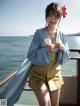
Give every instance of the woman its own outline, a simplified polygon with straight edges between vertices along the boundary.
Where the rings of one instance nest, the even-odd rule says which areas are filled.
[[[68,44],[67,44],[65,35],[59,31],[59,25],[62,16],[65,17],[67,15],[65,6],[62,7],[59,3],[52,3],[48,5],[45,12],[46,26],[44,28],[38,29],[35,33],[27,55],[28,59],[32,62],[32,66],[31,71],[29,78],[29,85],[33,90],[36,96],[40,106],[59,106],[59,102],[60,94],[61,87],[64,83],[61,73],[61,66],[63,63],[63,62],[68,60],[69,58],[69,49]]]

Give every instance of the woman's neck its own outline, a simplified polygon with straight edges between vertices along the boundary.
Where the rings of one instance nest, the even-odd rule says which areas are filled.
[[[50,35],[55,35],[57,32],[57,28],[56,27],[52,28],[53,27],[47,27],[47,30]]]

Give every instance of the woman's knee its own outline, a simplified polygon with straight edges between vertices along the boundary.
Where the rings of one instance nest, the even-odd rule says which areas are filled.
[[[51,106],[50,96],[48,91],[47,90],[43,91],[44,90],[39,90],[35,92],[38,102],[39,102],[39,106]]]
[[[41,106],[51,106],[51,102],[49,101],[43,101],[38,104]]]
[[[52,106],[59,106],[59,104],[57,104],[53,103],[53,104],[50,105]]]
[[[60,89],[58,90],[53,91],[50,93],[51,105],[52,106],[59,106],[60,93]]]
[[[51,103],[50,98],[46,97],[48,98],[43,97],[41,98],[37,98],[38,100],[39,106],[51,106]]]

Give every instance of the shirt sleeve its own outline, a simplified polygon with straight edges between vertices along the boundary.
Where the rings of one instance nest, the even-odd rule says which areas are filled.
[[[45,49],[41,47],[41,40],[40,35],[38,29],[35,33],[31,43],[30,47],[28,51],[27,58],[33,63],[31,64],[42,65],[47,64],[49,62],[48,57],[48,55]]]
[[[69,45],[68,46],[66,35],[63,34],[62,37],[63,35],[62,44],[63,42],[65,49],[64,47],[64,51],[62,55],[63,57],[62,58],[63,62],[65,62],[69,60],[70,58],[70,56]]]
[[[30,60],[34,60],[32,59],[35,58],[37,49],[38,49],[40,45],[39,34],[38,36],[38,32],[37,30],[33,36],[33,38],[30,46],[27,54],[27,58]]]

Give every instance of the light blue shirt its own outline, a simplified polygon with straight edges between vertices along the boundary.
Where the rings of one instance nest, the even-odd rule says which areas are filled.
[[[50,60],[49,62],[49,55],[45,48],[43,48],[44,43],[45,39],[46,39],[50,36],[48,36],[48,32],[47,32],[46,28],[42,28],[37,30],[36,31],[32,40],[30,47],[28,51],[27,58],[30,60],[32,64],[39,65],[44,65],[49,64]],[[69,59],[69,47],[66,40],[66,35],[62,34],[64,33],[59,32],[57,35],[57,39],[56,37],[57,41],[58,42],[64,44],[65,48],[63,52],[59,49],[56,49],[56,52],[58,52],[58,56],[57,61],[58,64],[62,64]]]

